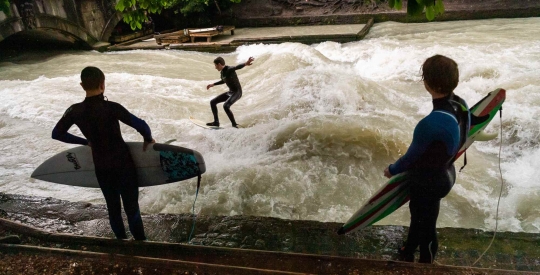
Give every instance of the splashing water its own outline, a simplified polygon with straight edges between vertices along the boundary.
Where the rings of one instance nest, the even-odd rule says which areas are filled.
[[[292,44],[241,46],[235,53],[222,55],[230,66],[246,61],[250,55],[256,58],[254,65],[237,71],[245,93],[232,109],[238,122],[249,127],[239,130],[232,128],[220,104],[219,113],[224,130],[211,131],[196,127],[188,120],[189,116],[212,121],[209,100],[226,90],[225,85],[206,90],[206,85],[219,80],[219,74],[213,67],[214,54],[179,51],[67,52],[34,61],[0,63],[0,148],[0,192],[52,197],[69,200],[104,203],[100,190],[66,186],[30,179],[31,172],[47,158],[72,146],[50,139],[50,133],[56,122],[71,104],[82,101],[85,92],[79,86],[79,72],[87,65],[97,66],[106,73],[106,95],[109,100],[119,102],[150,125],[158,142],[176,138],[175,144],[202,152],[207,164],[195,212],[211,215],[253,215],[295,219],[344,222],[384,183],[383,170],[407,150],[415,124],[431,111],[431,101],[420,80],[419,67],[427,57],[437,54],[449,56],[459,64],[460,83],[455,92],[472,104],[496,88],[505,88],[507,92],[502,125],[497,118],[488,127],[488,132],[503,130],[502,170],[506,183],[501,204],[499,230],[540,232],[540,214],[535,206],[540,199],[540,175],[536,165],[540,160],[539,135],[540,89],[540,39],[539,18],[528,18],[417,24],[383,23],[375,25],[365,40],[344,44],[329,42],[314,45]],[[499,140],[487,142],[476,142],[469,150],[467,167],[459,175],[453,190],[443,201],[438,226],[493,229],[499,187],[498,160]],[[195,193],[195,179],[182,182],[141,189],[140,202],[143,213],[177,213],[190,212]],[[379,223],[407,225],[409,219],[407,207],[403,207]],[[125,141],[143,140],[135,130],[122,125]],[[74,126],[70,132],[81,135]],[[455,166],[462,166],[461,158]]]

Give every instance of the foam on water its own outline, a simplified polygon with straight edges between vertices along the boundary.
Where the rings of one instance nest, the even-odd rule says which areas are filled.
[[[72,146],[50,139],[50,133],[56,122],[70,105],[83,99],[84,93],[79,85],[79,70],[88,65],[100,67],[106,74],[106,95],[149,123],[158,142],[176,138],[175,144],[200,151],[208,164],[195,212],[214,215],[254,215],[296,219],[343,222],[386,181],[381,172],[408,149],[415,124],[431,110],[431,101],[420,80],[419,68],[425,59],[434,54],[447,55],[458,62],[460,70],[460,83],[455,92],[472,104],[497,87],[507,89],[502,126],[497,117],[488,128],[489,132],[503,130],[502,168],[505,184],[499,216],[501,230],[540,232],[540,214],[534,205],[540,198],[536,165],[540,159],[539,138],[540,86],[540,34],[538,18],[417,24],[384,23],[375,25],[365,40],[344,44],[331,42],[309,45],[293,43],[242,46],[234,53],[222,55],[229,65],[241,63],[251,56],[256,58],[254,65],[237,71],[244,91],[242,98],[232,108],[239,123],[249,127],[241,130],[231,128],[220,104],[219,111],[224,130],[210,131],[195,126],[188,120],[189,116],[211,121],[209,101],[218,94],[227,91],[224,85],[207,90],[205,86],[218,80],[219,74],[212,65],[215,54],[175,51],[82,52],[66,53],[38,62],[0,63],[0,149],[0,192],[34,195],[103,203],[100,190],[64,186],[30,179],[29,174],[45,159]],[[499,142],[476,142],[468,152],[468,164],[449,195],[442,203],[439,226],[467,227],[493,229],[499,187],[498,160]],[[195,179],[142,189],[140,199],[143,212],[183,213],[191,211],[195,190]],[[407,225],[408,208],[404,207],[380,223]],[[122,126],[125,141],[137,141],[142,139],[134,129]],[[74,126],[71,132],[81,134]]]

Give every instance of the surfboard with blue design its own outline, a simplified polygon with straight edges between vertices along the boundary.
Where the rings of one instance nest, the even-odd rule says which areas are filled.
[[[174,145],[157,143],[149,145],[145,152],[142,151],[143,146],[143,142],[126,142],[129,148],[136,167],[139,187],[153,186],[186,180],[203,174],[206,170],[204,159],[200,153],[194,150]],[[79,146],[64,151],[55,155],[48,159],[35,169],[31,176],[33,178],[50,182],[68,185],[84,187],[100,188],[95,175],[95,169],[90,146]]]

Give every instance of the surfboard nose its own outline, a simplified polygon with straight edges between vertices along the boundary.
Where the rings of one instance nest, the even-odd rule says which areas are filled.
[[[39,173],[37,172],[39,168],[39,167],[35,169],[30,176],[30,177],[35,179],[38,174],[39,176]]]

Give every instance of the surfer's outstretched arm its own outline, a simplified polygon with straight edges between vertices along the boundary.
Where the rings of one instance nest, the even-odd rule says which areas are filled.
[[[253,57],[249,57],[248,61],[246,61],[245,65],[248,66],[252,65],[252,63],[254,60],[254,58]]]
[[[232,68],[229,68],[235,70],[239,70],[245,67],[246,66],[251,66],[253,61],[254,61],[254,58],[252,57],[250,57],[246,62],[238,65]]]

